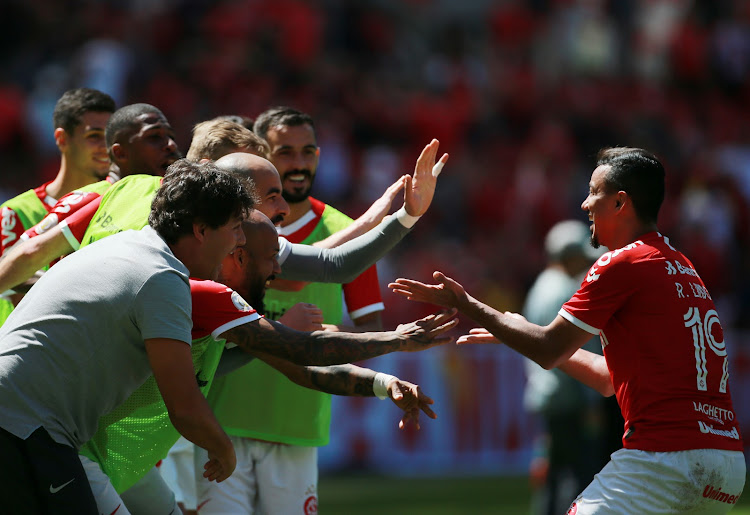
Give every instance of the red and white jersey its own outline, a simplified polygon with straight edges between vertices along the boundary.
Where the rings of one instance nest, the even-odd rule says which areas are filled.
[[[615,392],[625,420],[623,443],[625,448],[649,451],[674,451],[705,448],[743,450],[743,445],[730,394],[727,350],[720,321],[710,294],[690,261],[670,245],[668,239],[657,232],[651,232],[623,248],[606,253],[592,266],[578,291],[560,310],[560,315],[584,330],[600,336]]]
[[[3,206],[1,215],[2,221],[2,236],[0,239],[0,256],[15,245],[22,240],[22,236],[26,229],[15,210],[7,206]],[[49,181],[36,188],[33,190],[42,205],[49,213],[56,204],[57,200],[47,193],[46,188],[53,181]]]
[[[381,296],[377,268],[374,264],[352,281],[342,285],[345,302],[350,318],[354,320],[358,318],[374,312],[383,311],[385,307]],[[301,244],[316,229],[322,218],[327,205],[323,202],[312,197],[308,197],[311,203],[311,210],[298,220],[288,226],[278,228],[280,235],[292,243]]]
[[[39,235],[60,224],[66,228],[66,238],[70,239],[71,227],[77,227],[80,233],[76,238],[78,245],[71,243],[74,249],[78,248],[86,228],[93,217],[100,204],[102,196],[100,193],[88,191],[73,191],[60,199],[43,220],[23,234],[22,239],[25,240]],[[80,232],[80,228],[84,229]]]
[[[209,335],[218,340],[221,334],[237,326],[259,319],[260,315],[236,292],[227,286],[213,281],[205,280],[190,279],[190,283],[192,302],[192,318],[193,322],[192,337],[195,340]]]

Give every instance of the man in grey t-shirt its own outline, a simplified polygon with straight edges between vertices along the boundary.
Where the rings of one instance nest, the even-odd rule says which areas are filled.
[[[223,258],[246,241],[240,224],[254,204],[242,181],[209,164],[199,165],[181,159],[171,165],[153,202],[148,224],[142,231],[129,231],[104,239],[66,258],[48,272],[30,291],[0,331],[0,454],[4,461],[0,471],[0,494],[4,508],[13,513],[97,513],[96,506],[77,454],[77,448],[94,434],[98,418],[119,404],[153,372],[175,427],[188,439],[209,450],[208,479],[223,480],[234,470],[235,458],[231,443],[219,426],[195,382],[189,344],[191,340],[191,301],[188,277],[215,279]]]

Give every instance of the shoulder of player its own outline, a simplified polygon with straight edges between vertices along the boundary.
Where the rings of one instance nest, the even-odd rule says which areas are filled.
[[[324,208],[320,213],[319,217],[320,219],[319,224],[331,228],[335,232],[346,227],[352,223],[353,219],[347,215],[330,205],[321,203]]]
[[[23,209],[26,204],[27,207],[29,201],[33,201],[35,199],[39,201],[39,203],[43,204],[42,199],[44,195],[44,188],[47,184],[40,186],[42,193],[41,197],[38,192],[39,188],[28,190],[13,197],[0,204],[0,209],[12,211],[14,214]]]
[[[211,296],[225,294],[232,292],[232,289],[223,284],[210,280],[203,280],[190,278],[189,283],[192,296]]]

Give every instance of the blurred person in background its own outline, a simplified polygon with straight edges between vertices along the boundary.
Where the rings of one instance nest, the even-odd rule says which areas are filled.
[[[601,449],[599,396],[595,392],[558,369],[546,370],[531,360],[526,360],[527,385],[524,394],[524,406],[529,412],[539,415],[543,424],[542,433],[537,437],[535,453],[530,466],[530,478],[533,486],[532,513],[543,515],[563,514],[577,493],[586,486],[597,471],[606,463],[596,450]],[[536,279],[527,296],[522,313],[530,323],[546,325],[553,321],[562,306],[578,289],[588,269],[601,254],[589,244],[590,233],[586,224],[576,220],[565,220],[554,225],[546,235],[544,245],[548,264]],[[583,346],[587,350],[601,354],[599,339],[594,337]]]
[[[108,95],[95,89],[79,88],[66,91],[56,103],[53,114],[54,139],[61,155],[59,171],[54,179],[7,201],[0,206],[2,233],[0,237],[0,257],[21,240],[21,235],[43,219],[53,208],[60,197],[74,190],[101,180],[108,176],[110,166],[104,134],[106,125],[115,108],[115,101]],[[6,292],[11,297],[0,299],[0,326],[23,295]]]

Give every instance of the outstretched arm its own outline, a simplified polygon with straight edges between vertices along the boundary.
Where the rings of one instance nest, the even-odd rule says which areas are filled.
[[[18,244],[9,251],[0,261],[0,293],[11,289],[23,283],[30,278],[39,270],[54,260],[74,250],[58,225],[40,235]]]
[[[547,326],[543,327],[528,322],[521,315],[507,312],[502,313],[470,296],[459,283],[439,272],[434,272],[433,277],[438,283],[430,285],[416,281],[401,278],[388,285],[394,292],[412,300],[455,308],[492,333],[498,340],[547,369],[557,367],[563,363],[591,338],[591,334],[577,327],[560,316]]]
[[[313,245],[323,248],[333,248],[355,237],[363,234],[377,225],[390,210],[391,205],[397,193],[404,188],[404,208],[410,216],[418,217],[425,213],[431,203],[436,186],[437,178],[448,159],[449,155],[445,154],[436,162],[439,145],[439,140],[433,139],[422,151],[416,162],[413,176],[406,175],[399,178],[395,183],[388,187],[382,196],[361,216],[346,228]]]
[[[423,149],[418,159],[413,176],[404,176],[404,184],[405,198],[403,207],[395,214],[385,218],[380,224],[360,236],[333,249],[312,248],[302,245],[291,245],[291,252],[282,252],[280,259],[282,270],[281,278],[295,281],[347,283],[351,281],[393,248],[409,231],[420,217],[427,211],[433,199],[438,176],[448,159],[448,154],[444,154],[439,161],[435,161],[439,145],[438,140],[434,140]],[[352,236],[350,235],[337,241],[345,241]]]
[[[221,337],[250,353],[260,351],[279,357],[300,365],[328,365],[349,363],[397,351],[417,351],[450,342],[453,338],[443,335],[456,325],[455,310],[432,315],[408,324],[403,324],[395,331],[364,333],[350,333],[319,331],[309,333],[292,330],[279,323],[262,318],[228,330]]]
[[[260,352],[256,352],[256,356],[281,372],[292,381],[301,386],[335,395],[350,396],[376,396],[375,380],[377,375],[376,371],[350,364],[335,365],[324,367],[296,365],[288,361]],[[387,381],[385,394],[400,408],[405,412],[398,426],[403,429],[411,420],[419,430],[419,412],[421,411],[434,420],[437,416],[429,406],[435,402],[423,393],[419,386],[384,374],[379,375]]]
[[[324,239],[313,243],[312,245],[321,248],[325,248],[329,249],[334,248],[363,234],[377,226],[389,212],[393,201],[398,193],[404,188],[408,175],[401,177],[386,189],[383,195],[373,203],[367,211],[349,225]]]
[[[610,373],[604,356],[591,352],[582,348],[577,350],[569,359],[556,367],[560,370],[606,397],[613,395],[614,391]],[[469,333],[458,338],[457,344],[486,344],[491,343],[498,344],[502,343],[495,336],[484,328],[472,328]]]

